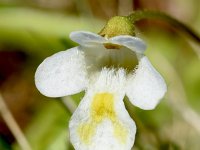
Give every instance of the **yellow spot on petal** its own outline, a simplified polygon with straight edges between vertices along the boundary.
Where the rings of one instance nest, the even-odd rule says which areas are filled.
[[[114,120],[116,116],[115,114],[114,107],[114,98],[113,94],[107,93],[99,93],[95,95],[91,106],[91,115],[93,119],[94,121],[95,119],[95,122],[99,123],[105,118],[109,118],[110,120]]]
[[[83,123],[85,124],[81,124],[78,129],[78,132],[80,136],[81,142],[82,140],[85,144],[89,144],[91,141],[90,142],[91,137],[95,134],[95,131],[96,125],[91,123]]]
[[[119,122],[115,123],[114,124],[114,134],[121,142],[122,143],[126,143],[127,131],[127,129],[122,126]]]
[[[107,118],[108,119],[112,122],[114,131],[113,135],[122,143],[124,143],[126,142],[127,134],[128,133],[126,128],[122,125],[117,117],[114,107],[114,95],[110,93],[99,93],[95,95],[94,94],[93,100],[91,105],[91,109],[90,114],[91,112],[91,117],[89,121],[86,123],[81,124],[78,128],[78,132],[81,140],[82,141],[86,144],[88,144],[91,142],[91,138],[95,135],[97,126],[102,123],[103,120]]]

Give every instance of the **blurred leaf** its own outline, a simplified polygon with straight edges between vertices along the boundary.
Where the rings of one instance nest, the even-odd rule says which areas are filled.
[[[57,51],[64,50],[67,48],[71,47],[74,43],[69,40],[69,36],[70,32],[77,30],[97,31],[101,29],[100,25],[101,25],[100,21],[87,19],[80,19],[75,16],[64,15],[64,14],[39,10],[20,8],[0,8],[0,47],[2,44],[5,45],[21,48],[21,49],[39,53],[41,55],[48,52],[53,53]],[[63,45],[63,41],[68,41],[66,42]]]
[[[11,150],[11,148],[9,144],[5,141],[3,137],[0,136],[0,150]]]
[[[66,150],[68,146],[69,143],[68,139],[68,123],[70,116],[62,105],[55,100],[50,100],[52,101],[46,101],[44,106],[44,103],[40,108],[40,109],[37,114],[27,128],[25,133],[33,149],[34,150],[44,150],[46,149],[53,150],[57,149],[62,150]],[[19,150],[19,147],[15,145],[13,150]]]

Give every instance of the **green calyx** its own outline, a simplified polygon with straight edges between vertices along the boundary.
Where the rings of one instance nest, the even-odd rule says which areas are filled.
[[[101,36],[109,38],[120,35],[128,35],[135,36],[135,29],[134,25],[130,19],[128,17],[124,16],[116,16],[112,18],[107,22],[107,23],[104,28],[100,31],[99,35],[101,35]]]

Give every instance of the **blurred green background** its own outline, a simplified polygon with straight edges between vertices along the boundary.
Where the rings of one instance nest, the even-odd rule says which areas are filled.
[[[76,45],[67,37],[71,31],[80,30],[85,30],[98,33],[109,18],[116,15],[128,15],[131,11],[141,9],[159,10],[167,13],[192,27],[198,33],[200,33],[200,0],[170,0],[166,1],[156,0],[54,0],[0,0],[0,92],[4,100],[30,145],[32,150],[74,150],[69,141],[68,124],[71,114],[85,93],[82,93],[60,99],[54,99],[45,97],[38,92],[34,84],[34,74],[37,67],[43,59],[52,54],[69,48]],[[164,77],[168,86],[168,91],[164,98],[155,110],[149,111],[142,110],[131,105],[127,99],[125,99],[126,106],[131,116],[135,121],[138,127],[135,144],[133,150],[200,150],[200,47],[200,43],[196,43],[165,22],[157,20],[145,20],[137,23],[137,30],[138,36],[142,37],[147,43],[148,47],[146,54],[149,58],[155,67]],[[21,150],[16,139],[1,114],[0,119],[0,150]]]

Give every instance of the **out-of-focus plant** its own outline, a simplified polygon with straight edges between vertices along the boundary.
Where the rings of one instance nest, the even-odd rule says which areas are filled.
[[[117,2],[113,0],[109,1],[88,1],[88,4],[83,1],[69,1],[70,5],[66,4],[61,5],[61,1],[55,1],[59,4],[53,5],[54,1],[48,3],[50,4],[45,6],[45,1],[35,1],[31,4],[27,1],[10,0],[12,1],[4,1],[6,5],[2,5],[3,1],[0,2],[0,47],[1,51],[6,52],[9,57],[5,57],[0,61],[0,75],[3,74],[3,78],[0,87],[4,98],[20,126],[24,131],[27,138],[33,150],[56,149],[73,149],[69,142],[66,126],[68,125],[68,120],[78,103],[83,98],[83,93],[63,98],[65,104],[67,108],[60,105],[59,101],[49,101],[38,93],[35,88],[33,82],[34,71],[41,60],[56,52],[76,45],[69,40],[68,35],[72,30],[87,30],[96,32],[100,29],[97,22],[87,18],[96,17],[107,18],[119,13],[125,15],[132,10],[133,5],[135,9],[146,8],[160,10],[164,11],[178,18],[197,30],[200,22],[198,4],[198,0],[186,1],[187,0],[159,1],[149,1],[135,0],[131,2],[121,0]],[[182,32],[175,32],[177,27],[173,28],[162,21],[157,19],[147,21],[143,19],[137,22],[137,35],[146,41],[148,46],[145,54],[164,77],[167,80],[168,90],[166,97],[154,111],[143,111],[133,106],[125,99],[125,103],[130,115],[136,123],[138,130],[136,134],[136,141],[133,149],[189,149],[198,150],[200,134],[199,124],[200,96],[199,92],[200,86],[200,74],[199,70],[200,62],[198,58],[199,54],[199,47],[193,44],[186,36],[182,36]],[[11,148],[11,143],[16,150],[17,149],[13,139],[5,126],[0,126],[1,137],[0,148]],[[8,63],[4,68],[15,69],[7,74],[2,70],[1,61],[8,59]],[[23,60],[13,59],[13,52],[23,54]],[[19,64],[20,68],[16,66],[13,64]],[[27,8],[21,9],[22,5]],[[12,67],[8,64],[13,63]],[[61,8],[59,11],[57,5]],[[3,123],[0,119],[0,125]],[[68,9],[69,5],[72,8]]]

